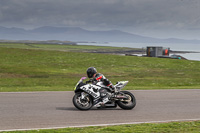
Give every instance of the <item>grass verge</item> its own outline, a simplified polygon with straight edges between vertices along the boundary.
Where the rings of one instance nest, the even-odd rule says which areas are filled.
[[[54,130],[37,130],[25,131],[21,131],[3,132],[6,133],[47,133],[199,133],[200,131],[200,121],[193,121],[191,122],[179,122],[161,123],[136,124],[128,125],[110,126],[96,127],[74,128],[56,129]]]

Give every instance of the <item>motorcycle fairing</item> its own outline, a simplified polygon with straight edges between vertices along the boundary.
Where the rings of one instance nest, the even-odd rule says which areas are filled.
[[[88,93],[93,97],[96,98],[100,97],[99,89],[101,89],[101,87],[91,84],[87,84],[85,85],[80,87],[80,89]]]

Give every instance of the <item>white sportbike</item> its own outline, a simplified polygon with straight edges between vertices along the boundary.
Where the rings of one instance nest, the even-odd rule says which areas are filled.
[[[121,89],[125,87],[128,82],[129,81],[121,81],[117,82],[114,86],[116,88],[116,92],[112,92],[108,86],[103,85],[103,82],[98,82],[96,85],[82,82],[86,79],[86,77],[82,77],[76,85],[74,89],[75,93],[75,94],[73,98],[73,103],[76,108],[82,110],[88,110],[94,106],[95,107],[107,107],[105,108],[111,107],[116,108],[117,106],[117,105],[123,109],[129,110],[134,108],[136,105],[136,100],[134,96],[131,92],[127,91],[121,91]]]

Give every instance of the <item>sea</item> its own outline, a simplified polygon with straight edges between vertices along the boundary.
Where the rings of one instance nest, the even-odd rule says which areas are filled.
[[[195,53],[185,53],[179,54],[179,53],[176,55],[180,55],[184,57],[189,60],[191,60],[200,61],[200,44],[194,44],[180,43],[182,44],[176,43],[177,44],[169,43],[131,43],[123,42],[125,43],[119,42],[102,42],[104,43],[98,42],[89,42],[85,43],[78,43],[78,45],[88,45],[103,46],[107,46],[122,47],[139,48],[146,48],[148,46],[160,46],[166,48],[170,48],[170,50],[177,51],[182,51],[193,52],[197,52]]]

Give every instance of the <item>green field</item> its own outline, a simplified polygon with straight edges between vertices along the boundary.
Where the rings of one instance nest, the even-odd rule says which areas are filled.
[[[179,122],[161,123],[157,123],[139,124],[128,125],[112,126],[94,127],[76,128],[54,129],[56,130],[40,130],[26,131],[22,131],[4,132],[7,133],[199,133],[200,131],[200,121],[194,121],[192,122]]]
[[[121,47],[117,47],[101,46],[79,45],[67,45],[51,44],[39,44],[19,43],[0,43],[0,47],[9,48],[15,48],[26,49],[43,50],[59,51],[70,52],[103,52],[124,51],[139,50],[141,49],[135,48]]]
[[[72,91],[76,83],[82,76],[86,76],[86,69],[91,66],[96,67],[99,72],[102,73],[110,80],[114,83],[121,80],[128,80],[129,82],[125,89],[200,89],[200,62],[198,61],[181,60],[157,58],[142,57],[126,56],[106,54],[88,53],[80,52],[88,49],[97,50],[101,49],[108,50],[115,50],[120,48],[88,46],[68,45],[55,45],[33,44],[32,49],[29,45],[23,44],[0,44],[0,92],[21,91]],[[74,51],[75,47],[77,51]]]

